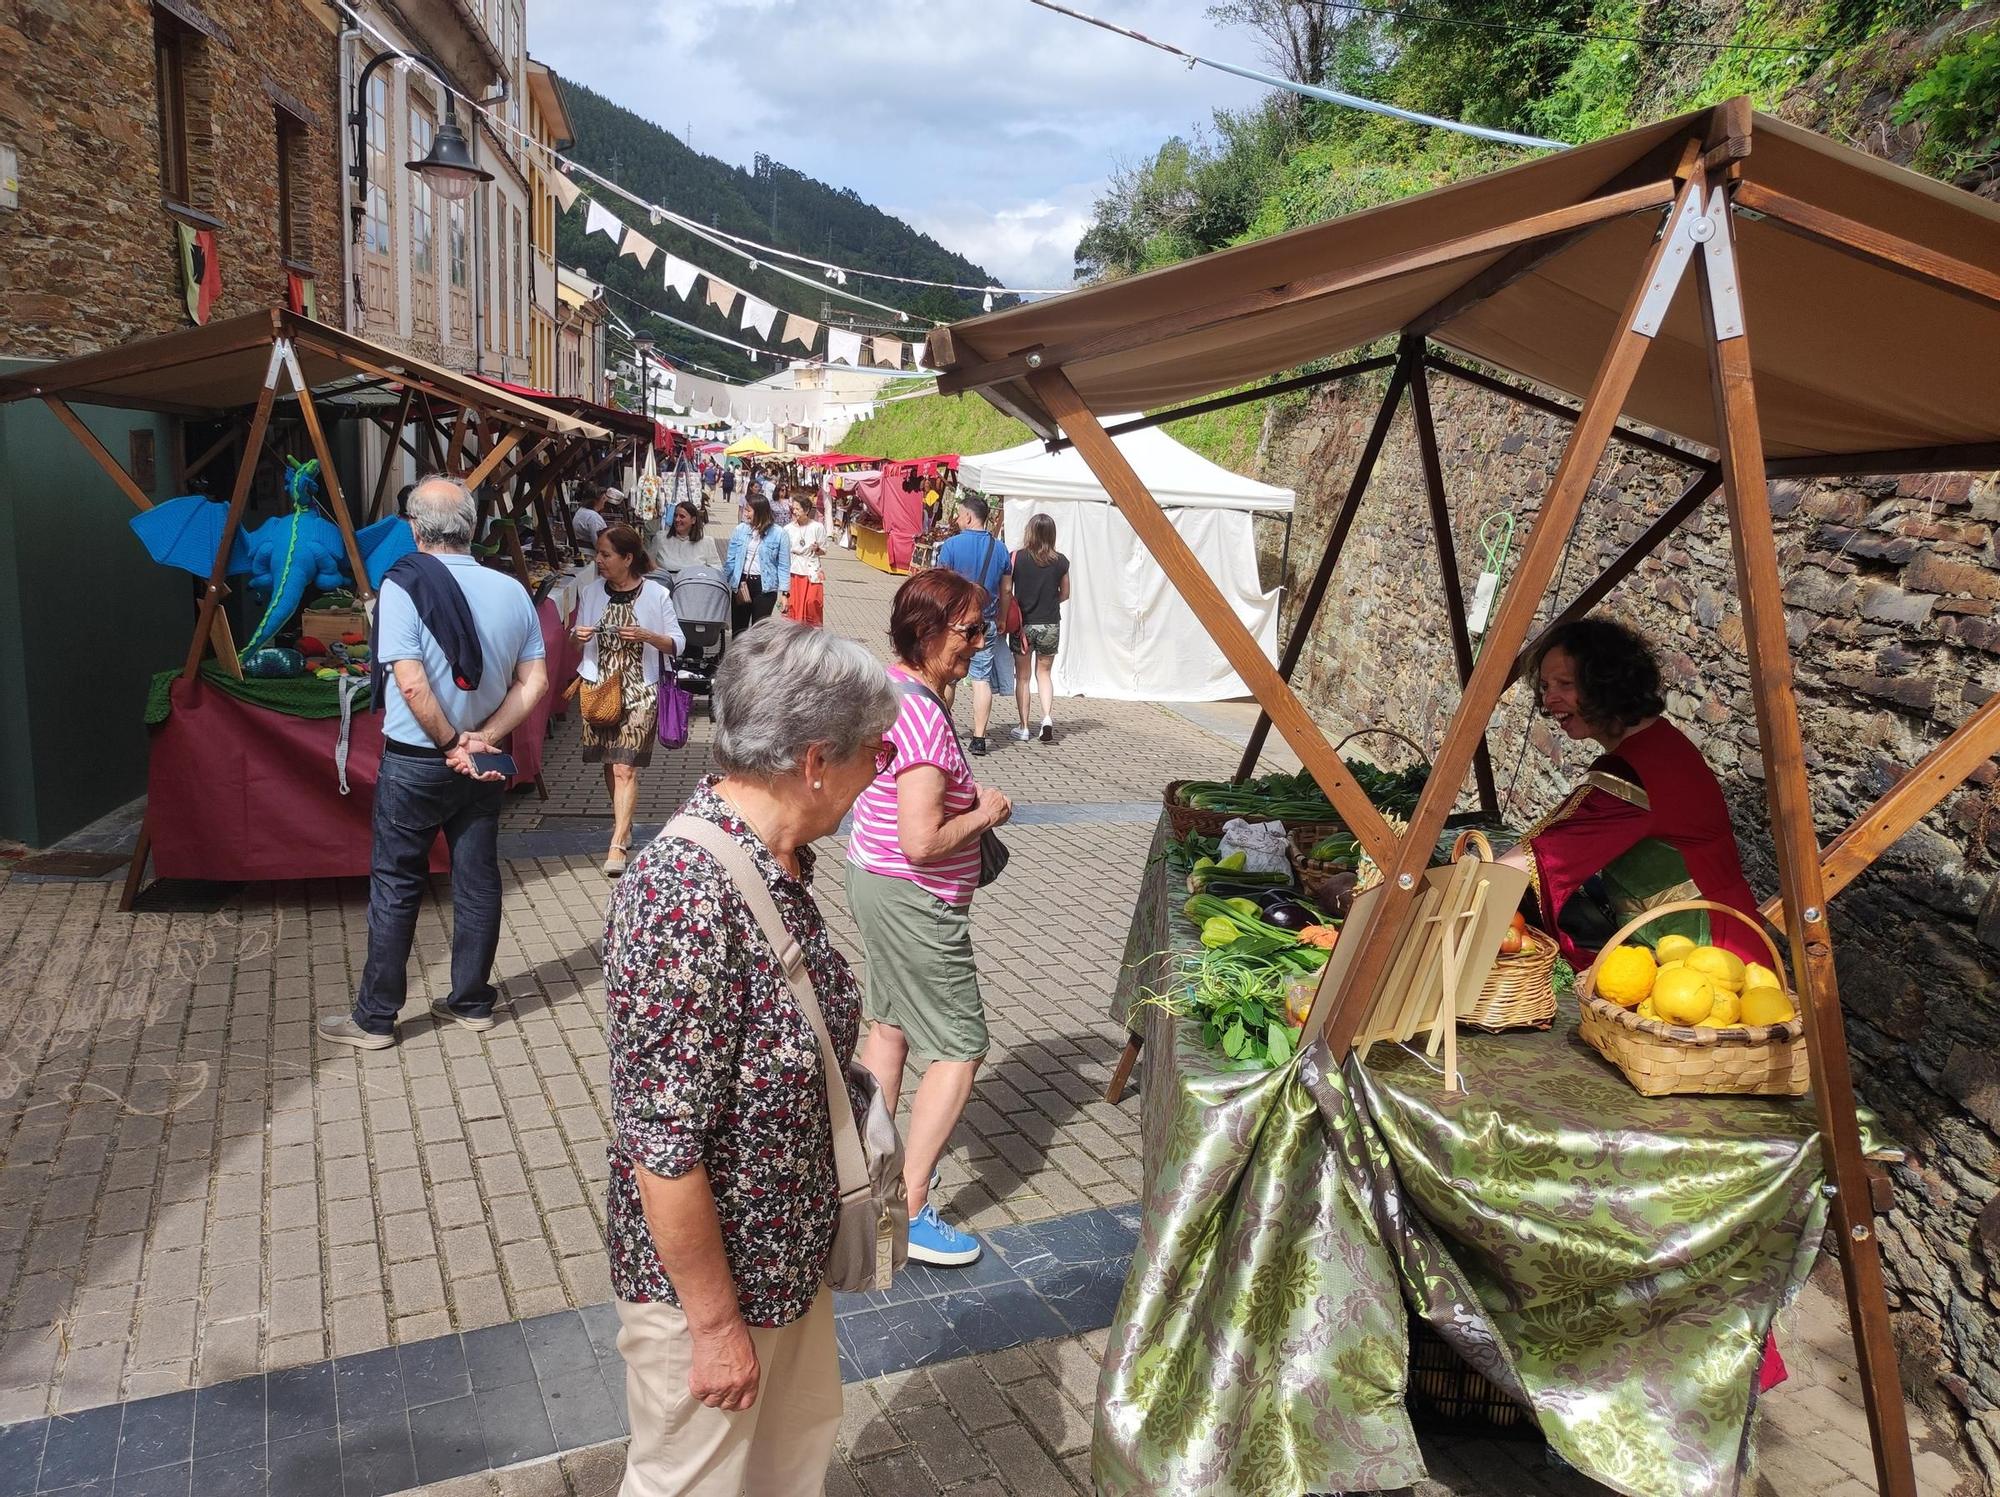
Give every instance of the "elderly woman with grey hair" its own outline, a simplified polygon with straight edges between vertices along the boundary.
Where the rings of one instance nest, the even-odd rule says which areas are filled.
[[[623,1493],[628,1497],[748,1492],[777,1497],[821,1492],[842,1410],[831,1292],[822,1283],[835,1232],[839,1188],[818,1038],[748,905],[716,857],[669,829],[634,858],[613,899],[603,957],[613,1113],[607,1235],[632,1429]],[[728,651],[714,681],[715,759],[722,773],[703,781],[681,813],[714,824],[747,852],[800,951],[835,1050],[845,1066],[858,1041],[861,993],[811,894],[815,839],[830,835],[894,752],[884,739],[899,706],[883,667],[862,645],[826,631],[773,619],[744,632]],[[851,1093],[858,1116],[868,1098]]]

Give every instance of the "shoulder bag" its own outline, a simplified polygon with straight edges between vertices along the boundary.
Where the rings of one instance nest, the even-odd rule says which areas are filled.
[[[590,724],[601,728],[618,723],[623,710],[623,687],[621,674],[605,668],[601,631],[593,641],[598,645],[598,679],[593,681],[579,674],[576,680],[575,688],[583,719]]]
[[[984,888],[994,882],[1006,868],[1011,856],[1010,851],[994,830],[990,828],[981,831],[979,842],[980,864],[978,887]],[[902,678],[893,678],[898,694],[905,696],[921,695],[936,705],[953,734],[963,760],[964,751],[949,707],[927,686],[920,682]]]
[[[995,618],[999,631],[1003,636],[1018,636],[1023,626],[1023,622],[1018,597],[1010,592],[1005,610]],[[989,533],[989,545],[982,558],[980,575],[983,582],[997,539]],[[995,596],[999,585],[996,580]]]
[[[903,1143],[872,1074],[857,1062],[840,1065],[798,943],[791,935],[749,853],[715,823],[682,814],[668,824],[664,833],[705,849],[714,857],[743,896],[765,938],[778,957],[787,982],[818,1039],[830,1118],[839,1195],[835,1234],[823,1281],[835,1291],[886,1290],[907,1256],[909,1219],[903,1175]],[[869,1098],[865,1118],[857,1121],[843,1076]]]

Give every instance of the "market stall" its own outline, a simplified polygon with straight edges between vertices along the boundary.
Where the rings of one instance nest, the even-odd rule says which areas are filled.
[[[1763,1326],[1817,1251],[1822,1209],[1837,1239],[1882,1493],[1916,1493],[1873,1214],[1887,1204],[1865,1158],[1832,959],[1828,900],[2000,747],[2000,698],[1991,698],[1822,852],[1815,837],[1766,478],[2000,467],[2000,208],[1763,116],[1739,99],[1422,196],[1160,271],[937,330],[929,346],[944,394],[975,389],[1053,444],[1073,443],[1265,708],[1239,778],[1251,775],[1269,725],[1296,750],[1342,838],[1380,872],[1312,980],[1276,999],[1295,1032],[1216,1029],[1214,998],[1190,979],[1139,1011],[1146,1038],[1149,1129],[1147,1233],[1112,1328],[1092,1460],[1099,1491],[1274,1492],[1398,1487],[1413,1475],[1394,1420],[1406,1387],[1407,1334],[1336,1285],[1318,1299],[1328,1259],[1379,1287],[1384,1254],[1413,1313],[1460,1328],[1459,1348],[1589,1475],[1627,1493],[1736,1492]],[[1555,603],[1557,621],[1588,611],[1720,487],[1726,506],[1781,890],[1764,907],[1791,945],[1770,975],[1793,1019],[1687,1028],[1628,1012],[1620,1027],[1669,1053],[1775,1058],[1774,1099],[1696,1096],[1677,1121],[1576,1046],[1566,1012],[1545,1032],[1458,1040],[1455,1004],[1438,1004],[1422,1058],[1442,1039],[1446,1057],[1427,1084],[1408,1067],[1407,995],[1433,993],[1431,953],[1468,949],[1444,936],[1489,865],[1474,856],[1434,871],[1440,834],[1470,785],[1490,803],[1491,777],[1474,775],[1488,721],[1513,680],[1595,471],[1613,440],[1675,451],[1694,473],[1681,499],[1573,598]],[[1388,389],[1282,661],[1266,660],[1111,439],[1121,432],[1278,391],[1389,370]],[[1406,818],[1393,825],[1288,686],[1394,413],[1407,395],[1419,442],[1461,680],[1460,702]],[[1574,429],[1475,654],[1470,647],[1426,381],[1439,371],[1570,417]],[[1683,1157],[1709,1171],[1737,1158],[1666,1218],[1637,1198],[1607,1202],[1628,1251],[1580,1253],[1553,1192],[1524,1217],[1514,1149],[1461,1146],[1475,1125],[1494,1141],[1536,1138],[1535,1178],[1587,1177],[1635,1138],[1621,1191],[1675,1189]],[[1271,1099],[1266,1110],[1212,1115],[1205,1100],[1218,1046],[1227,1060],[1263,1048]],[[1715,1219],[1732,1219],[1743,1278],[1693,1294],[1651,1294],[1706,1274]],[[1396,352],[1259,385],[1280,371],[1393,336]],[[1257,1437],[1223,1458],[1220,1410],[1242,1388]],[[1579,408],[1439,354],[1438,344],[1582,401]],[[1589,971],[1578,982],[1584,1035],[1611,995]],[[1199,1207],[1161,1193],[1199,1169]],[[1548,1093],[1522,1095],[1518,1046]],[[1551,1308],[1542,1328],[1516,1324],[1524,1300]],[[1098,411],[1154,410],[1107,433]],[[1201,1210],[1210,1250],[1176,1226]],[[1295,1194],[1310,1186],[1329,1206],[1316,1215]],[[1490,975],[1496,957],[1475,944],[1469,960]],[[1809,1080],[1810,1111],[1785,1100]],[[1444,962],[1445,993],[1467,975]],[[1738,1188],[1767,1202],[1746,1215]]]
[[[548,561],[531,568],[521,537],[526,503],[549,492],[570,454],[608,437],[603,428],[291,312],[273,309],[0,378],[0,401],[40,398],[140,511],[134,526],[156,558],[206,581],[181,669],[157,679],[147,713],[152,735],[147,814],[124,892],[128,908],[153,853],[163,876],[225,880],[337,876],[368,872],[370,795],[381,742],[366,683],[369,604],[394,555],[411,547],[407,524],[392,515],[358,531],[323,423],[340,420],[388,422],[392,457],[401,441],[498,503],[494,561],[531,585],[552,572]],[[157,506],[75,415],[72,404],[105,404],[163,411],[221,428],[206,449],[176,465],[184,488],[213,465],[235,466],[226,503],[191,493]],[[285,580],[257,610],[249,644],[261,646],[249,678],[222,601],[243,573]],[[258,492],[279,509],[250,535],[259,561],[245,565],[244,523],[255,489],[281,482],[284,494]],[[515,745],[525,784],[539,767],[541,724],[523,724]],[[545,639],[563,623],[545,599],[541,612]],[[309,578],[323,594],[296,613]],[[374,494],[386,493],[391,464],[385,456]]]
[[[924,493],[940,480],[938,474],[955,468],[959,460],[954,454],[882,463],[876,471],[848,473],[846,486],[859,498],[876,524],[859,523],[854,526],[856,558],[884,572],[899,574],[911,571],[916,544],[925,529]]]
[[[1247,696],[1248,689],[1074,448],[1051,453],[1036,439],[1012,448],[961,460],[961,483],[1005,503],[1005,545],[1020,548],[1030,516],[1047,512],[1055,523],[1058,548],[1070,562],[1071,600],[1063,609],[1065,647],[1056,657],[1052,682],[1057,693],[1123,700],[1212,701]],[[1280,592],[1265,590],[1260,579],[1255,522],[1259,516],[1290,520],[1293,492],[1243,477],[1204,459],[1157,428],[1144,428],[1116,438],[1118,448],[1164,510],[1170,523],[1267,657],[1276,660]]]

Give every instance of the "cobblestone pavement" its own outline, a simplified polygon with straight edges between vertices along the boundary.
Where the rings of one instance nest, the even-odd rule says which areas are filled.
[[[507,903],[499,961],[503,1024],[483,1037],[420,1017],[447,982],[449,909],[428,904],[418,934],[407,1019],[397,1048],[368,1055],[315,1042],[313,1014],[347,1006],[366,944],[362,882],[157,887],[131,916],[116,912],[116,881],[0,877],[0,1427],[57,1414],[48,1440],[147,1411],[179,1410],[178,1391],[351,1358],[602,1303],[610,1296],[600,1235],[607,1116],[598,943],[608,886],[597,870],[609,824],[600,779],[578,759],[575,723],[558,723],[545,768],[548,798],[515,797],[503,821]],[[1017,799],[1011,871],[976,907],[976,939],[995,1045],[944,1169],[944,1207],[979,1231],[1130,1204],[1139,1188],[1135,1114],[1100,1100],[1122,1037],[1103,1015],[1163,782],[1229,772],[1253,714],[1236,705],[1179,714],[1151,704],[1064,701],[1055,745],[996,743],[978,772]],[[1099,1331],[854,1383],[832,1493],[1087,1491],[1085,1470]],[[1788,1335],[1796,1381],[1766,1400],[1757,1436],[1766,1490],[1857,1497],[1870,1472],[1834,1287],[1810,1290]],[[1537,1446],[1439,1443],[1430,1493],[1581,1491],[1540,1467]],[[622,1451],[615,1442],[428,1488],[433,1493],[613,1492]],[[829,625],[882,647],[892,581],[838,556],[829,568]],[[688,749],[659,756],[642,781],[641,824],[665,821],[703,768],[709,723],[698,715]],[[818,890],[842,945],[860,951],[840,890],[838,845],[827,844]],[[1950,1492],[1957,1473],[1931,1449],[1925,1493]],[[0,1428],[0,1493],[9,1491],[6,1429]],[[270,1379],[270,1440],[277,1442],[278,1378]]]

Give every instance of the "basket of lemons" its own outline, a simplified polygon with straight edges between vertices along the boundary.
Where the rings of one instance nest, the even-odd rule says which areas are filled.
[[[1804,1095],[1810,1087],[1809,1061],[1797,1004],[1785,986],[1779,951],[1761,925],[1735,908],[1709,901],[1684,900],[1653,907],[1619,931],[1577,983],[1583,1039],[1613,1063],[1643,1096],[1679,1094]],[[1770,954],[1771,964],[1746,963],[1729,951],[1676,935],[1663,936],[1653,947],[1628,943],[1636,931],[1661,916],[1700,909],[1749,924]]]

